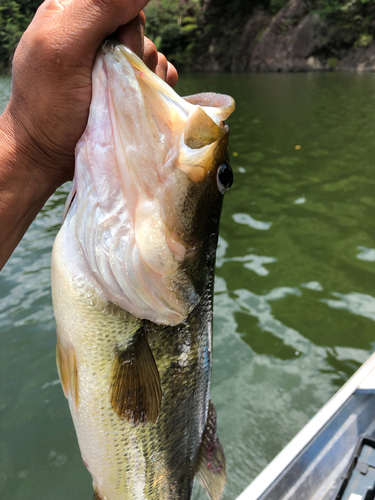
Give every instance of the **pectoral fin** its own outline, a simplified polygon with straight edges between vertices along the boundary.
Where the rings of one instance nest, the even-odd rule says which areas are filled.
[[[118,416],[137,424],[149,422],[156,423],[161,407],[161,385],[159,373],[151,350],[142,328],[135,334],[131,343],[125,350],[117,350],[115,358],[112,377],[112,383],[110,391],[111,404]]]
[[[210,400],[206,427],[202,437],[202,441],[200,449],[197,472],[196,474],[200,483],[206,492],[210,500],[220,500],[223,495],[226,478],[226,468],[224,451],[216,432],[217,426],[217,421],[216,410],[213,404]]]
[[[61,341],[59,333],[57,332],[56,359],[60,378],[64,394],[67,399],[71,393],[76,410],[78,407],[79,401],[78,378],[78,374],[77,363],[74,349],[71,344],[66,344]]]
[[[228,132],[224,129],[220,128],[204,110],[199,105],[189,115],[185,126],[184,137],[184,141],[187,146],[192,149],[199,149],[212,143],[224,136]]]

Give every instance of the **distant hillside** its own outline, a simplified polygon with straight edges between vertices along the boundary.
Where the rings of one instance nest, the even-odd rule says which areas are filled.
[[[149,32],[158,46],[177,66],[179,70],[208,71],[287,71],[340,70],[375,71],[375,0],[262,0],[205,0],[201,3],[193,0],[153,0],[147,9],[152,22]],[[168,19],[161,19],[157,17],[164,8],[165,3],[174,11]]]
[[[241,39],[248,22],[260,13],[267,21],[256,22],[258,28],[254,31],[254,40],[248,40],[251,45],[259,34],[259,30],[264,30],[272,17],[286,4],[288,0],[152,0],[145,9],[146,15],[146,33],[155,43],[159,50],[165,54],[180,70],[216,71],[230,71],[233,65],[233,61],[239,59],[241,51]]]
[[[151,0],[146,9],[146,33],[163,53],[182,71],[285,71],[340,70],[375,71],[375,0],[168,0]],[[0,0],[0,71],[5,71],[9,68],[12,56],[19,39],[39,4],[41,0]]]

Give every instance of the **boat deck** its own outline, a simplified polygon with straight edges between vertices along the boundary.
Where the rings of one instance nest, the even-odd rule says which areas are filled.
[[[375,435],[375,354],[373,354],[350,379],[279,454],[236,500],[331,500],[337,486],[349,462],[360,435],[365,433]]]

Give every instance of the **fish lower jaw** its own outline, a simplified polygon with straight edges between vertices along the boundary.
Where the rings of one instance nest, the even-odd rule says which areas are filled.
[[[139,263],[126,272],[127,266],[121,265],[125,269],[118,273],[115,263],[113,266],[107,265],[101,270],[96,254],[88,256],[83,251],[76,235],[77,230],[76,225],[77,220],[74,211],[74,205],[68,214],[62,227],[56,238],[53,254],[56,265],[67,280],[74,282],[74,286],[80,289],[82,294],[87,296],[88,300],[104,303],[108,301],[116,305],[136,318],[146,319],[160,325],[177,325],[184,321],[200,299],[189,280],[183,271],[178,270],[167,275],[159,274],[151,268],[144,267]],[[138,255],[137,259],[142,263],[142,259]]]

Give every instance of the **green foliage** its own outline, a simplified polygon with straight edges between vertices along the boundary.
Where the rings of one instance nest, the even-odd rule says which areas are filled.
[[[276,14],[279,10],[285,6],[288,0],[270,0],[269,11],[270,9],[271,14]]]
[[[213,43],[216,52],[221,53],[228,59],[228,51],[233,52],[237,49],[242,30],[252,13],[257,9],[268,10],[275,13],[286,4],[288,0],[187,0],[152,0],[145,9],[146,15],[146,33],[155,43],[159,50],[163,53],[180,69],[192,66],[197,59],[211,50],[210,47]]]
[[[199,0],[153,0],[147,6],[145,10],[146,16],[146,35],[153,40],[159,51],[163,53],[168,59],[178,67],[189,63],[193,56],[194,48],[194,40],[197,39],[201,31],[202,19],[202,9]]]
[[[274,15],[285,6],[288,0],[199,0],[152,0],[146,10],[146,32],[155,42],[157,46],[179,69],[193,67],[196,61],[203,60],[211,53],[223,70],[230,70],[230,60],[237,57],[244,26],[255,11],[262,10]],[[368,47],[375,38],[375,0],[305,0],[308,11],[318,13],[323,26],[322,33],[325,44],[322,50],[332,70],[337,65],[342,49]],[[299,23],[300,19],[286,19],[281,27],[281,32],[288,33],[295,22]]]
[[[258,10],[263,10],[274,16],[289,0],[151,0],[146,9],[146,35],[152,39],[160,51],[180,69],[194,67],[194,62],[202,56],[213,51],[216,60],[228,62],[231,58],[237,56],[243,29],[252,14]],[[326,55],[330,60],[335,61],[341,49],[353,47],[358,48],[369,46],[375,38],[375,0],[305,0],[308,10],[319,14],[321,21],[325,23],[325,36],[327,40]],[[22,34],[31,20],[41,0],[0,0],[0,70],[6,70],[10,65],[13,53]],[[286,20],[284,28],[288,31],[293,20]]]
[[[375,36],[375,2],[372,0],[312,0],[312,8],[318,12],[321,19],[326,21],[327,27],[327,35],[329,40],[328,48],[332,53],[337,52],[343,48],[354,48],[367,47],[372,42]]]
[[[15,49],[24,31],[30,22],[36,10],[40,4],[42,0],[1,0],[0,7],[0,69],[5,69],[9,66]]]
[[[357,48],[363,47],[364,48],[368,46],[373,41],[373,37],[372,35],[367,33],[362,33],[354,45]]]
[[[338,58],[332,57],[328,59],[328,63],[330,70],[335,70],[339,62]]]

